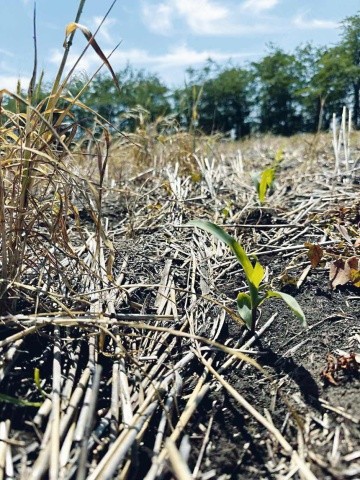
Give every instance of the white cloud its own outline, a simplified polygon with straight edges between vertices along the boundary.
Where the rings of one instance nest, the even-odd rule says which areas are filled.
[[[216,30],[218,23],[230,19],[230,10],[224,6],[209,0],[197,0],[196,2],[192,0],[173,0],[174,5],[179,15],[183,16],[184,19],[188,25],[195,33],[210,34]]]
[[[224,6],[211,0],[166,0],[163,2],[154,4],[144,3],[142,10],[143,19],[146,26],[151,30],[161,34],[167,34],[173,29],[174,19],[182,19],[193,32],[199,34],[212,34],[216,33],[218,23],[230,19],[230,10]]]
[[[9,90],[11,92],[16,92],[19,79],[19,76],[10,75],[8,76],[4,75],[0,75],[0,90],[5,89]],[[20,77],[21,87],[23,89],[27,89],[30,81],[30,77]]]
[[[160,74],[164,81],[168,84],[173,84],[180,85],[184,80],[184,69],[191,66],[195,67],[199,67],[203,64],[210,58],[216,62],[223,63],[230,59],[235,61],[247,58],[256,58],[260,54],[257,52],[249,52],[245,53],[235,52],[226,52],[218,50],[197,50],[190,48],[186,45],[179,45],[171,48],[167,53],[160,55],[152,55],[142,51],[140,55],[136,59],[136,52],[132,52],[131,58],[128,56],[130,52],[124,52],[125,59],[129,59],[130,63],[142,67]]]
[[[301,29],[334,29],[338,27],[339,25],[337,22],[329,21],[330,20],[312,19],[307,19],[305,18],[305,14],[300,14],[293,18],[293,25],[298,28]]]
[[[99,57],[95,54],[88,50],[85,54],[81,59],[77,66],[77,71],[83,71],[91,73],[98,67],[99,63]],[[63,50],[57,49],[51,51],[49,60],[51,64],[55,64],[56,68],[60,65],[64,54]],[[76,63],[81,53],[74,53],[74,48],[68,56],[67,61],[67,71]]]
[[[165,34],[169,33],[172,29],[173,25],[172,16],[173,18],[173,10],[170,4],[164,3],[160,3],[155,5],[144,4],[142,9],[142,13],[144,22],[149,29],[157,33]]]
[[[4,55],[8,57],[14,57],[14,55],[11,51],[4,49],[0,48],[0,54]]]
[[[242,4],[241,8],[244,10],[247,10],[251,12],[258,13],[264,11],[269,10],[275,7],[279,2],[279,0],[247,0]]]
[[[200,65],[207,61],[210,58],[218,62],[224,62],[230,59],[237,60],[257,56],[259,53],[251,52],[244,53],[234,52],[223,52],[216,50],[195,50],[184,44],[170,48],[166,53],[157,55],[152,54],[145,50],[139,49],[132,49],[125,51],[120,49],[114,52],[109,61],[115,71],[122,69],[129,63],[137,68],[144,68],[147,70],[161,73],[161,76],[167,81],[178,83],[182,81],[184,74],[184,67]],[[95,52],[89,51],[81,60],[76,71],[79,72],[84,71],[89,75],[95,72],[101,62]],[[59,50],[52,52],[50,60],[53,63],[58,64],[62,57],[62,52]],[[70,68],[79,56],[73,52],[68,56],[68,64]],[[102,71],[107,71],[104,66]],[[104,50],[105,55],[109,53]]]
[[[165,68],[173,66],[181,66],[181,67],[198,64],[205,62],[211,57],[214,61],[227,61],[230,57],[234,59],[238,58],[242,58],[250,54],[221,52],[214,50],[206,50],[198,51],[188,48],[185,44],[171,48],[169,52],[163,55],[148,57],[149,62],[154,64],[161,68]]]
[[[105,42],[110,43],[114,43],[114,40],[112,35],[110,31],[112,26],[117,23],[116,19],[112,18],[106,18],[104,22],[103,22],[97,35],[105,41]],[[92,23],[95,27],[95,31],[97,29],[103,20],[103,16],[94,16],[92,19]]]
[[[252,13],[258,13],[265,10],[268,10],[278,4],[280,0],[248,0],[239,7],[229,7],[218,1],[210,0],[164,0],[160,3],[143,3],[142,12],[143,20],[146,27],[150,30],[158,34],[168,34],[172,32],[176,35],[182,28],[180,21],[184,22],[193,34],[198,35],[236,36],[254,33],[273,32],[277,30],[276,21],[260,23],[250,17]],[[246,14],[246,21],[243,20]]]
[[[145,50],[139,49],[132,49],[125,51],[120,49],[114,52],[109,60],[114,70],[124,67],[127,63],[138,66],[157,66],[161,67],[182,66],[205,62],[209,57],[216,61],[226,60],[230,58],[234,59],[247,57],[255,54],[254,53],[222,52],[215,50],[203,50],[199,51],[189,48],[185,45],[181,45],[170,48],[168,52],[160,55],[154,55]],[[78,69],[86,70],[89,75],[101,64],[101,61],[95,52],[88,52],[81,60]],[[61,61],[63,54],[61,50],[54,50],[50,57],[50,62],[56,64]],[[69,69],[79,56],[73,52],[68,56],[68,65]],[[110,53],[104,50],[105,54]]]

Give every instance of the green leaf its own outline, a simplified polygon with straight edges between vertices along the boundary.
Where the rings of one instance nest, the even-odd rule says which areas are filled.
[[[265,275],[265,271],[262,265],[256,260],[256,262],[253,268],[253,270],[249,279],[249,280],[253,285],[256,289],[258,289]]]
[[[19,406],[24,407],[39,407],[43,404],[40,402],[33,402],[22,399],[20,399],[4,394],[0,394],[0,402],[9,403]]]
[[[250,295],[246,294],[247,293],[240,292],[237,297],[237,306],[239,314],[242,319],[246,324],[249,329],[251,329],[252,325],[252,304]]]
[[[307,322],[304,314],[300,306],[294,297],[288,294],[282,292],[276,291],[267,291],[266,294],[266,298],[273,297],[281,298],[288,306],[299,319],[303,327],[307,327]]]
[[[228,245],[231,249],[237,258],[242,267],[247,278],[250,282],[253,274],[254,269],[252,265],[250,260],[245,251],[239,243],[232,237],[228,234],[220,227],[208,221],[198,220],[193,220],[188,223],[188,225],[197,227],[210,233]],[[257,275],[254,276],[257,278]]]
[[[273,167],[275,168],[283,161],[284,157],[284,152],[282,148],[279,148],[276,152],[275,157],[273,163]]]
[[[42,389],[41,385],[40,372],[39,368],[36,367],[34,370],[34,382],[37,388],[43,397],[46,398],[47,396],[43,389]]]
[[[39,391],[41,391],[40,371],[39,369],[40,368],[35,368],[34,371],[34,382]]]
[[[274,180],[275,174],[275,168],[271,167],[266,169],[261,173],[261,175],[260,180],[258,188],[258,194],[260,203],[262,203],[265,201],[266,193],[268,189],[272,184]]]

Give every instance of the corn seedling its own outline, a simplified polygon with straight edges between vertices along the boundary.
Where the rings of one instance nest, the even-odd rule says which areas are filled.
[[[272,187],[275,179],[276,171],[280,163],[283,159],[283,152],[280,148],[275,154],[275,158],[271,166],[259,173],[252,174],[252,179],[255,186],[260,204],[264,203],[268,190]]]
[[[265,269],[256,258],[252,261],[246,253],[243,247],[232,237],[217,225],[207,221],[199,220],[192,220],[188,225],[197,227],[210,233],[230,247],[230,248],[235,255],[245,274],[247,284],[249,289],[249,293],[240,292],[237,296],[237,306],[238,312],[241,318],[253,334],[255,333],[256,324],[258,313],[258,309],[263,302],[268,299],[273,297],[282,299],[298,318],[304,328],[307,326],[305,316],[298,302],[290,295],[282,292],[270,290],[263,291],[261,284],[265,275]]]

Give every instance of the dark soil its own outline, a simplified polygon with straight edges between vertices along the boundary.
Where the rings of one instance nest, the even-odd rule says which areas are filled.
[[[272,326],[262,337],[257,347],[259,351],[257,359],[269,375],[265,378],[247,366],[229,371],[225,378],[261,412],[268,411],[274,424],[292,441],[292,447],[299,447],[304,443],[313,461],[313,473],[319,478],[351,478],[351,461],[343,460],[360,441],[359,367],[336,371],[334,375],[337,386],[330,383],[324,376],[324,372],[329,365],[329,354],[336,358],[336,350],[351,352],[357,349],[357,337],[360,332],[358,313],[353,301],[348,301],[356,292],[347,287],[337,292],[323,290],[321,276],[326,284],[325,274],[311,276],[296,297],[306,313],[310,328],[305,332],[301,330],[287,310],[279,303],[275,307],[279,314]],[[205,463],[209,469],[216,469],[217,475],[230,474],[225,478],[238,479],[277,478],[281,473],[278,447],[264,430],[226,394],[215,392],[211,396],[211,403],[203,406],[195,424],[188,431],[195,448],[200,448],[202,442],[196,439],[200,432],[191,434],[192,429],[207,424],[209,416],[214,415],[211,440],[206,451]],[[334,438],[328,433],[341,427],[341,436],[336,466],[332,467],[330,462]],[[229,328],[228,334],[236,338],[242,333],[233,323]],[[263,309],[262,316],[266,319],[273,311],[269,306]]]

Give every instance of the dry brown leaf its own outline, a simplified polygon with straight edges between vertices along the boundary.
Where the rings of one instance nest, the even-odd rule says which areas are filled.
[[[336,224],[335,226],[338,230],[344,239],[350,244],[352,244],[352,241],[349,235],[348,231],[346,227],[340,224]]]
[[[117,78],[107,58],[99,46],[92,34],[90,30],[85,26],[75,22],[71,22],[66,26],[64,46],[65,48],[68,37],[77,29],[81,30],[81,31],[90,44],[109,70],[111,74],[115,84],[118,90],[120,91],[120,86]]]
[[[346,263],[347,263],[350,269],[358,270],[359,268],[360,259],[354,256],[347,259]]]
[[[360,259],[356,257],[351,257],[346,260],[340,258],[336,260],[330,264],[330,269],[329,276],[332,287],[334,289],[339,285],[344,285],[349,282],[355,286],[360,288]]]
[[[351,281],[355,287],[360,288],[360,271],[358,270],[351,269],[350,272],[350,277]]]
[[[323,251],[321,247],[317,244],[313,244],[308,242],[306,242],[304,246],[308,248],[308,250],[307,254],[311,264],[312,268],[314,268],[318,266],[323,256]]]
[[[330,264],[329,276],[332,287],[334,289],[339,285],[345,285],[350,279],[350,270],[343,259],[338,259]]]
[[[352,257],[347,260],[350,270],[350,280],[353,284],[355,286],[359,288],[360,288],[360,259],[356,257]]]

